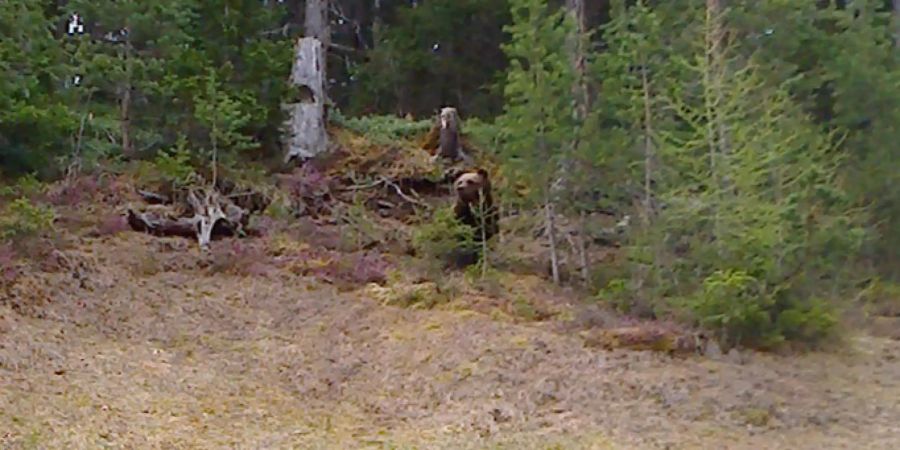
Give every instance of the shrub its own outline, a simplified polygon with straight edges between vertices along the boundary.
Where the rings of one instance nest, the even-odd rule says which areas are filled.
[[[136,175],[139,184],[153,186],[158,188],[162,186],[184,186],[190,184],[197,175],[193,163],[190,150],[186,147],[185,139],[180,139],[175,147],[164,151],[160,151],[152,161],[144,161],[139,164]]]
[[[372,142],[381,145],[388,145],[395,144],[398,139],[412,139],[429,131],[434,121],[429,120],[413,121],[391,115],[376,115],[347,118],[338,113],[331,116],[331,121],[338,125],[363,135]]]
[[[186,147],[186,142],[182,139],[175,148],[171,149],[167,152],[160,152],[153,161],[153,165],[163,180],[179,185],[184,185],[188,183],[195,174],[194,168],[191,161],[191,156],[189,151]]]
[[[882,280],[876,278],[867,283],[866,288],[861,292],[860,297],[863,309],[868,315],[900,317],[900,284]]]
[[[47,198],[50,203],[57,206],[73,206],[90,200],[99,192],[100,188],[98,181],[95,177],[87,176],[74,179],[70,182],[63,182],[56,185],[48,192]]]
[[[13,198],[23,197],[29,199],[34,199],[42,195],[46,189],[46,185],[41,182],[34,174],[27,174],[16,179],[15,183],[5,186],[0,186],[0,197]]]
[[[788,341],[805,343],[815,345],[826,340],[833,335],[838,323],[837,317],[823,301],[815,299],[810,301],[808,305],[796,305],[777,314],[776,324],[777,330],[784,339]]]
[[[5,207],[0,216],[0,240],[16,240],[36,236],[47,232],[52,229],[55,216],[53,209],[44,205],[34,204],[25,197],[20,197]]]
[[[832,335],[838,323],[836,317],[823,302],[816,300],[801,302],[792,298],[788,290],[777,294],[767,291],[765,283],[743,271],[728,270],[715,272],[704,280],[701,292],[688,300],[687,306],[701,326],[711,329],[725,345],[748,345],[763,348],[772,348],[788,341],[800,344],[816,345]]]
[[[726,344],[734,344],[752,341],[757,344],[778,339],[774,329],[769,312],[774,304],[774,299],[763,291],[761,283],[755,278],[742,271],[717,271],[703,280],[703,289],[689,301],[688,307],[692,310],[700,324],[715,331]]]
[[[469,226],[460,222],[454,215],[452,208],[443,208],[436,211],[431,221],[420,226],[414,231],[412,243],[417,255],[429,262],[436,265],[444,264],[462,252],[478,252],[479,246],[474,241],[474,230]]]

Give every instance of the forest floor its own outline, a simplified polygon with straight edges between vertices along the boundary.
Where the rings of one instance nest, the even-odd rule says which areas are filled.
[[[840,351],[789,356],[745,352],[723,356],[668,356],[662,353],[592,348],[557,323],[561,319],[527,322],[508,321],[470,308],[416,309],[386,306],[359,292],[344,292],[277,269],[255,277],[211,271],[192,241],[161,239],[129,232],[98,238],[84,237],[57,255],[57,270],[25,274],[12,289],[13,300],[0,305],[0,446],[4,448],[210,448],[574,448],[889,449],[900,443],[900,342],[856,335]]]

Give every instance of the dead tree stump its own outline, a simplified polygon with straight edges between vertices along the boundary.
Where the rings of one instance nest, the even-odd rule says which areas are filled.
[[[286,163],[294,159],[305,160],[324,153],[327,149],[328,143],[325,120],[325,52],[321,41],[312,37],[303,37],[298,40],[295,49],[295,57],[290,79],[293,95],[286,104],[290,116],[287,133],[287,147],[284,159]]]

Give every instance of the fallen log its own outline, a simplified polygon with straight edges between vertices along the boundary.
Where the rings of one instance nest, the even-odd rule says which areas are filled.
[[[127,222],[133,231],[142,232],[157,236],[174,236],[188,238],[196,238],[198,234],[198,222],[193,218],[182,218],[174,219],[159,215],[153,212],[137,212],[130,208],[127,210]]]
[[[140,212],[130,208],[127,212],[127,222],[132,230],[158,236],[171,236],[197,239],[198,243],[202,249],[206,249],[212,240],[223,237],[244,236],[248,234],[247,226],[249,221],[249,215],[247,211],[213,189],[204,189],[200,190],[189,190],[186,197],[189,213],[185,216],[179,216],[170,210],[156,209]]]

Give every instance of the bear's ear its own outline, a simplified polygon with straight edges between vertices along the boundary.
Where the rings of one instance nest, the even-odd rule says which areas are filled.
[[[487,180],[488,178],[488,172],[483,168],[479,168],[477,171],[477,172],[483,179]]]

